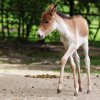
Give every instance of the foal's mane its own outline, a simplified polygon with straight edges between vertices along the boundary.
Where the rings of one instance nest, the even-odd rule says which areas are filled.
[[[56,14],[60,16],[61,18],[66,19],[71,19],[80,17],[82,15],[77,15],[71,16],[62,12],[57,11]]]
[[[65,14],[62,12],[57,11],[56,14],[57,12],[57,16],[58,14],[61,18],[66,19],[72,19],[72,17],[68,16],[70,15]]]

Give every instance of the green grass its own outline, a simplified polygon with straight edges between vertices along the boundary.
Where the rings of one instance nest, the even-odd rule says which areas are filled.
[[[70,66],[65,66],[64,72],[71,73],[72,71]],[[91,69],[91,73],[96,73],[100,74],[100,70],[96,70],[93,66],[89,69]],[[87,69],[85,67],[84,65],[84,67],[80,67],[81,73],[87,73]],[[52,71],[59,72],[60,72],[61,68],[60,67],[58,68],[52,69]],[[76,71],[77,73],[77,68]]]

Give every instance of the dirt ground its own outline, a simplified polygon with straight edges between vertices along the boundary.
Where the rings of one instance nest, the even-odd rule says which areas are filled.
[[[73,82],[72,74],[69,74],[69,78],[65,77],[64,78],[64,85],[63,90],[61,94],[57,94],[56,90],[58,85],[58,78],[54,78],[50,79],[51,78],[45,78],[41,79],[39,78],[35,78],[25,77],[21,75],[14,75],[0,74],[0,100],[100,100],[100,75],[93,74],[91,75],[92,83],[92,90],[90,94],[88,94],[86,93],[87,89],[86,84],[87,86],[86,74],[82,74],[82,82],[83,90],[79,95],[78,97],[73,96],[74,91]]]
[[[40,45],[34,44],[14,44],[18,42],[12,42],[11,40],[11,43],[7,42],[5,43],[1,43],[0,41],[0,100],[100,100],[100,70],[98,72],[98,78],[96,74],[91,74],[92,85],[92,89],[91,94],[88,94],[86,93],[87,89],[87,79],[86,74],[81,74],[82,78],[82,80],[83,92],[78,94],[80,95],[77,97],[73,96],[74,92],[73,78],[71,73],[66,73],[65,77],[64,78],[64,85],[63,90],[61,94],[57,94],[58,78],[37,78],[25,77],[25,75],[37,75],[48,74],[59,75],[59,61],[65,52],[62,45],[58,44],[59,45],[50,45],[46,44],[44,45],[38,44]],[[100,52],[100,48],[90,47],[90,55],[92,67],[90,68],[94,68],[92,70],[93,73],[97,73],[97,68],[100,69]],[[83,61],[83,52],[80,47],[79,54]],[[84,64],[81,64],[81,72],[84,72],[83,69]]]

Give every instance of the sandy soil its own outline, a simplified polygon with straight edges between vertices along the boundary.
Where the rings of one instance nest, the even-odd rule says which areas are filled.
[[[86,93],[87,90],[86,83],[87,85],[86,76],[85,74],[82,74],[82,81],[83,91],[81,94],[80,92],[78,97],[74,97],[73,94],[74,93],[73,82],[72,74],[69,74],[69,78],[64,77],[64,85],[63,90],[61,94],[57,94],[56,91],[58,84],[58,78],[51,78],[53,79],[47,78],[42,79],[38,78],[35,78],[25,77],[21,75],[14,75],[0,74],[0,100],[100,100],[100,74],[98,78],[95,74],[91,75],[92,83],[92,92],[89,94]]]

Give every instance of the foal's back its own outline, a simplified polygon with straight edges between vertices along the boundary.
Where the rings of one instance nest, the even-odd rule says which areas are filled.
[[[72,32],[75,33],[77,32],[77,28],[78,30],[79,35],[83,37],[84,37],[88,35],[88,25],[86,19],[85,21],[85,17],[84,19],[81,15],[77,15],[77,16],[70,17],[65,19],[64,17],[64,20],[69,27]]]

